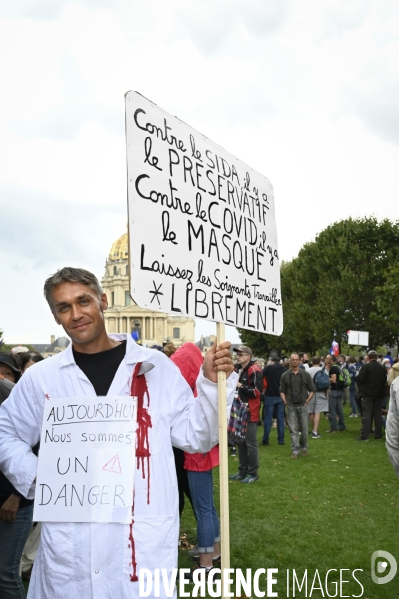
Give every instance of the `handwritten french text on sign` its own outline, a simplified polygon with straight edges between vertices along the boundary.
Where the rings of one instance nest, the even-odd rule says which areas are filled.
[[[45,405],[39,455],[34,508],[34,521],[79,522],[116,522],[127,523],[131,521],[135,464],[136,418],[137,398],[125,397],[88,397],[47,399]]]
[[[273,190],[269,180],[184,123],[164,111],[137,93],[129,91],[126,95],[126,131],[127,151],[131,295],[140,307],[180,315],[187,315],[277,335],[282,333],[283,321]]]

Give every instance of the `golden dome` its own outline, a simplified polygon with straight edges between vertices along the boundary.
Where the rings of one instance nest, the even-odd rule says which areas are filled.
[[[128,260],[128,235],[129,234],[125,233],[113,244],[109,256],[109,261],[115,261],[123,259],[124,260]]]

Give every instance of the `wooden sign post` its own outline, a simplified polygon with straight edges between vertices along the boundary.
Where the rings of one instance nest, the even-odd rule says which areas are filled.
[[[230,545],[229,522],[229,500],[228,477],[228,448],[227,437],[226,414],[226,372],[218,372],[218,406],[219,428],[219,477],[220,499],[220,510],[221,514],[220,523],[221,549],[221,566],[222,572],[226,569],[230,567]],[[217,323],[217,342],[222,343],[225,339],[225,325],[222,323]]]

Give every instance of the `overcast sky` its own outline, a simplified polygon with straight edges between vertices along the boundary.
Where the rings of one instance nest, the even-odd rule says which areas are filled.
[[[0,5],[1,30],[0,45],[2,84],[0,120],[0,253],[1,259],[0,324],[7,342],[48,342],[51,334],[61,335],[42,298],[43,279],[64,265],[84,266],[102,277],[105,261],[113,241],[126,231],[126,179],[124,126],[124,92],[137,91],[204,134],[269,178],[274,187],[280,258],[289,260],[325,226],[352,215],[399,219],[399,0],[152,0],[141,2],[134,0],[3,0]],[[195,337],[215,331],[215,324],[199,323]]]

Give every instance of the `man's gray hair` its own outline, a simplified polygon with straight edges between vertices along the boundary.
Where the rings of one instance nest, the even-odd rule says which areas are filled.
[[[82,268],[64,267],[56,272],[45,281],[44,288],[44,295],[52,311],[53,308],[52,301],[52,291],[61,284],[69,282],[82,284],[88,286],[97,294],[100,300],[103,293],[103,290],[96,276],[90,272]]]

